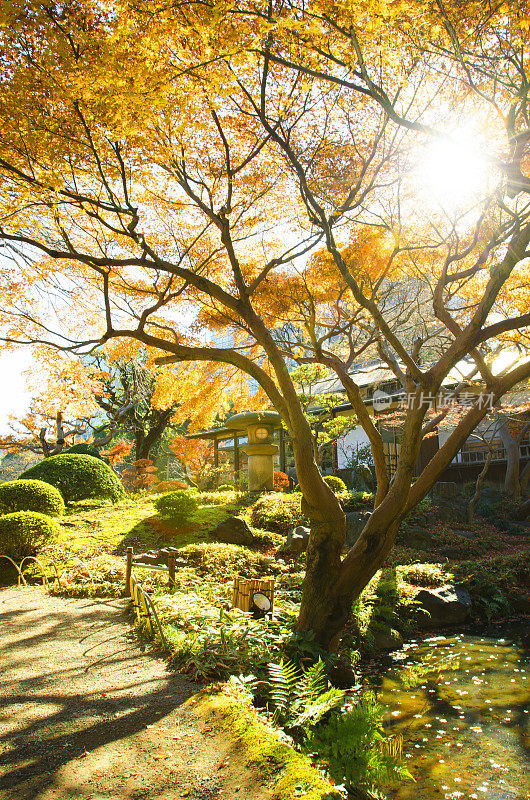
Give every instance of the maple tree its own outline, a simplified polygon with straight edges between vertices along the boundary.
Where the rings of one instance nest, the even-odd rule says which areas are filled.
[[[485,2],[459,3],[360,2],[186,3],[161,8],[149,0],[134,3],[36,0],[27,14],[18,2],[3,3],[0,13],[0,59],[4,75],[0,100],[4,122],[0,134],[0,238],[8,264],[1,272],[4,338],[12,344],[52,342],[57,348],[84,352],[117,339],[147,347],[163,369],[152,405],[176,397],[171,364],[183,364],[179,386],[185,406],[208,396],[207,414],[231,392],[237,408],[275,406],[292,439],[298,478],[311,530],[298,628],[313,630],[320,643],[333,647],[356,598],[389,553],[402,519],[428,491],[488,410],[480,401],[471,406],[413,484],[412,480],[422,438],[434,429],[424,397],[438,392],[446,376],[465,356],[473,360],[483,388],[496,401],[530,374],[529,361],[495,370],[496,348],[505,341],[525,349],[530,316],[522,298],[528,297],[527,253],[530,245],[527,94],[529,84],[522,52],[528,44],[528,17],[524,1],[493,8]],[[343,557],[345,516],[314,461],[314,436],[289,370],[293,361],[321,363],[337,375],[371,444],[378,484],[374,510],[355,546]],[[430,205],[414,180],[414,166],[431,141],[445,141],[447,120],[472,119],[491,170],[484,186],[456,210]],[[379,432],[349,371],[356,357],[375,351],[412,398],[405,417],[397,470],[390,481]]]
[[[101,382],[104,390],[96,398],[96,402],[104,412],[106,419],[100,430],[107,428],[113,435],[117,432],[127,432],[133,437],[135,457],[136,461],[149,460],[151,451],[159,442],[165,431],[171,426],[175,411],[175,403],[170,402],[167,407],[153,407],[153,400],[157,385],[157,370],[146,366],[147,358],[137,354],[136,358],[122,359],[110,362],[97,356],[95,360],[102,373]]]
[[[42,373],[46,375],[45,385],[33,386],[35,394],[26,413],[19,418],[10,417],[11,432],[0,437],[0,446],[10,452],[31,452],[47,457],[61,453],[66,448],[76,445],[76,439],[84,443],[97,425],[97,419],[99,412],[97,398],[103,391],[100,371],[94,368],[87,368],[75,359],[65,364],[61,360],[45,358],[46,354],[42,353],[43,358],[41,362]]]
[[[287,474],[279,470],[275,470],[273,475],[274,487],[274,491],[283,492],[289,485],[289,478]]]
[[[356,417],[347,417],[340,415],[335,415],[335,411],[344,401],[343,394],[324,391],[330,372],[320,364],[302,363],[299,367],[291,370],[290,374],[298,390],[298,395],[306,417],[313,431],[314,457],[317,464],[321,467],[325,450],[335,443],[357,425]],[[289,352],[292,356],[294,347],[290,347]],[[301,344],[299,338],[296,344]]]
[[[209,479],[213,474],[214,462],[212,441],[188,438],[183,434],[172,438],[168,446],[170,450],[177,458],[183,479],[188,485],[204,489]]]

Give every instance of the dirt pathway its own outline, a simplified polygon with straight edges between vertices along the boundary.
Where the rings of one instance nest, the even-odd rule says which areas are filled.
[[[126,618],[122,600],[67,599],[48,595],[42,588],[0,588],[0,797],[4,800],[126,800],[171,800],[182,797],[194,800],[237,798],[244,800],[265,800],[271,795],[244,763],[245,759],[228,736],[181,705],[199,688],[167,670],[163,660],[143,652]]]

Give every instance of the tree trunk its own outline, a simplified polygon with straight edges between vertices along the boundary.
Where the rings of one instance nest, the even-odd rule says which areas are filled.
[[[521,473],[520,478],[520,482],[521,494],[523,495],[526,493],[530,479],[530,460],[525,466]]]
[[[63,417],[62,412],[57,412],[56,417],[56,441],[54,445],[46,441],[46,427],[41,428],[39,434],[39,440],[40,440],[44,457],[48,458],[54,455],[60,454],[63,450],[65,445],[66,439],[63,426]]]
[[[138,461],[142,459],[149,459],[149,450],[150,448],[146,446],[146,439],[145,434],[143,429],[138,427],[134,429],[135,447],[135,460]]]
[[[521,490],[519,478],[520,464],[520,455],[519,444],[512,436],[506,424],[505,422],[499,428],[499,434],[507,454],[507,461],[504,488],[505,492],[516,499],[519,499],[521,495]]]
[[[387,492],[375,509],[356,543],[341,562],[340,555],[343,539],[338,538],[333,524],[323,508],[320,518],[313,512],[310,540],[307,557],[307,567],[298,626],[299,630],[313,630],[317,641],[324,647],[333,650],[337,645],[342,631],[350,615],[352,604],[384,562],[391,549],[403,518],[428,492],[440,474],[487,412],[476,406],[457,426],[442,448],[437,451],[412,488],[412,481],[422,437],[422,430],[425,408],[413,408],[407,415],[397,469]],[[308,489],[301,484],[306,500]]]
[[[353,601],[358,597],[369,581],[381,566],[393,545],[403,515],[411,485],[418,452],[421,442],[421,430],[425,409],[419,408],[410,412],[405,424],[407,435],[402,446],[398,467],[392,483],[386,495],[375,509],[355,545],[341,562],[341,552],[345,536],[338,537],[332,528],[333,522],[324,509],[312,518],[311,535],[308,548],[306,574],[303,586],[303,594],[298,626],[300,630],[312,629],[316,640],[324,647],[332,650],[336,648],[342,631],[350,615]],[[302,487],[307,501],[307,490]]]
[[[149,459],[151,450],[160,439],[168,426],[170,420],[173,413],[173,409],[162,410],[164,411],[150,410],[150,418],[142,423],[136,421],[135,432],[135,444],[136,460]],[[147,425],[147,433],[144,431]]]
[[[297,626],[300,631],[313,630],[318,641],[327,646],[325,631],[330,609],[335,606],[335,588],[341,569],[341,555],[345,537],[345,515],[334,493],[324,481],[314,458],[314,438],[306,419],[302,413],[291,429],[297,476],[303,495],[302,510],[309,519],[311,533],[307,550],[305,574],[300,612]]]
[[[474,517],[474,510],[480,496],[481,489],[487,474],[492,458],[492,450],[490,446],[485,464],[478,477],[476,483],[475,492],[468,505],[467,514],[468,523],[472,524]]]

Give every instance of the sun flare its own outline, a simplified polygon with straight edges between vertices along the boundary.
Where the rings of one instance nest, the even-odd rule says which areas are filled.
[[[493,170],[485,155],[481,140],[474,131],[462,130],[452,133],[449,137],[432,142],[424,151],[418,163],[416,178],[419,185],[422,198],[441,207],[447,214],[466,210],[486,193],[493,177]]]

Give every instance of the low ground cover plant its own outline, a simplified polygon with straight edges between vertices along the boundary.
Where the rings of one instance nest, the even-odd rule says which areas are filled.
[[[264,674],[235,681],[273,725],[279,725],[298,749],[309,755],[332,780],[335,785],[342,786],[350,793],[379,792],[383,783],[400,778],[412,777],[400,762],[401,746],[385,732],[382,722],[384,709],[377,703],[372,693],[364,692],[353,701],[345,692],[330,685],[325,662],[320,658],[311,665],[304,669],[285,659],[269,662]]]
[[[214,492],[198,492],[193,495],[200,505],[229,505],[235,507],[244,497],[243,493],[238,492],[231,488],[227,488],[222,490],[220,489]]]
[[[22,511],[33,511],[53,517],[58,517],[64,515],[65,505],[61,494],[54,486],[41,480],[29,479],[21,479],[0,484],[0,514]]]
[[[390,739],[383,728],[382,719],[384,709],[376,701],[373,693],[366,693],[355,702],[343,706],[339,713],[332,713],[326,723],[311,731],[307,739],[306,748],[321,765],[336,784],[343,785],[348,793],[355,793],[359,790],[373,793],[378,797],[382,785],[396,779],[412,779],[412,776],[400,761],[400,743]]]
[[[282,493],[276,492],[263,495],[249,508],[249,518],[250,524],[258,528],[283,534],[287,534],[294,527],[307,524],[307,520],[302,511],[301,506],[302,494],[296,491],[291,493]],[[364,510],[369,510],[373,508],[374,495],[363,491],[349,492],[344,485],[344,490],[337,491],[336,495],[342,507],[345,512]],[[337,478],[333,480],[341,480]]]
[[[264,531],[256,529],[252,529],[253,536],[252,547],[263,552],[270,552],[274,551],[280,547],[285,543],[285,538],[280,534],[270,531]]]
[[[371,493],[362,491],[357,491],[349,492],[348,490],[336,492],[336,495],[341,505],[342,509],[346,512],[350,512],[362,510],[373,510],[375,495]]]
[[[260,577],[269,572],[278,572],[281,568],[274,561],[250,549],[236,545],[216,542],[207,543],[191,544],[183,548],[183,552],[187,560],[193,567],[199,575],[220,580],[228,580],[238,575],[249,578]]]
[[[270,658],[289,650],[289,644],[295,650],[297,638],[293,632],[294,614],[287,618],[277,614],[273,620],[268,619],[256,620],[247,613],[234,609],[228,611],[221,609],[212,620],[207,612],[200,614],[198,607],[192,620],[193,630],[189,630],[190,623],[188,618],[188,631],[176,625],[165,624],[164,632],[172,651],[171,662],[195,680],[205,680],[226,679],[235,674],[247,674],[255,670],[264,669]]]

